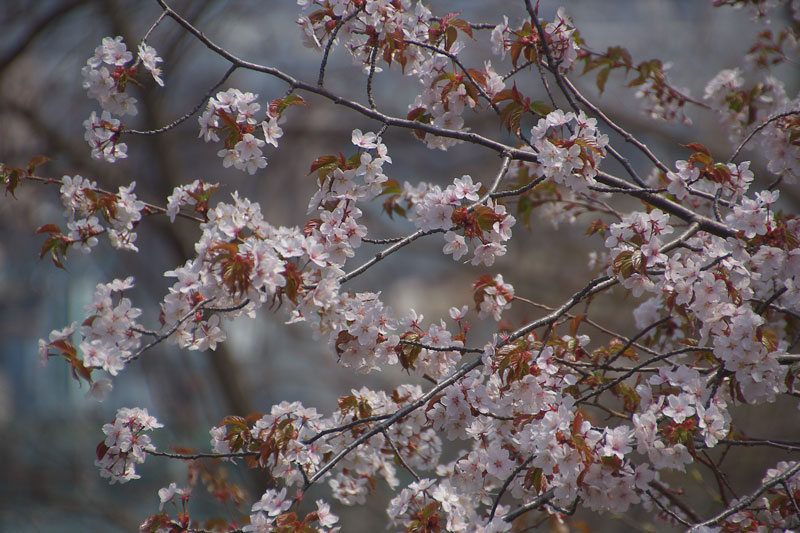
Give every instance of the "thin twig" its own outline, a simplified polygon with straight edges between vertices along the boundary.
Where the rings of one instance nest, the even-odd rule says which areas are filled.
[[[383,239],[374,239],[370,238],[362,237],[362,242],[366,242],[372,244],[393,244],[401,241],[404,237],[387,238]]]
[[[493,500],[493,504],[490,512],[488,521],[490,522],[494,517],[501,498],[503,496],[507,489],[519,473],[523,470],[535,459],[536,455],[530,455],[527,459],[514,470],[506,479]]]
[[[424,230],[420,229],[396,242],[387,248],[379,252],[371,259],[367,261],[358,267],[339,278],[339,283],[344,283],[353,278],[359,275],[381,260],[414,241],[422,237],[436,233],[442,233],[445,231],[441,229]]]
[[[792,110],[775,114],[769,117],[763,122],[749,133],[739,144],[732,155],[729,157],[727,162],[730,163],[735,159],[747,143],[760,131],[772,122],[792,115],[800,114],[800,110]]]
[[[618,134],[627,142],[633,145],[649,159],[651,160],[656,167],[666,174],[670,169],[643,143],[637,139],[623,128],[614,122],[580,92],[569,79],[563,77],[564,84],[581,103],[590,110],[596,116]],[[646,185],[641,180],[637,180],[640,186],[645,187]]]
[[[214,93],[233,73],[237,69],[237,65],[232,65],[218,82],[208,90],[201,101],[191,110],[182,116],[170,123],[154,130],[146,130],[124,129],[119,134],[144,135],[156,135],[161,134],[174,128],[190,118],[202,109],[206,102]]]
[[[640,331],[633,337],[628,340],[622,348],[621,348],[608,359],[607,363],[611,364],[624,354],[626,350],[632,346],[636,341],[646,335],[650,330],[655,328],[667,321],[673,317],[669,315],[664,317],[649,325]]]
[[[158,18],[154,22],[147,31],[144,36],[141,40],[141,43],[145,43],[151,34],[164,19],[167,15],[166,11],[162,11]],[[138,63],[138,58],[137,61]]]
[[[645,492],[651,497],[651,498],[654,503],[664,512],[670,516],[675,520],[686,527],[690,527],[692,524],[681,517],[676,513],[666,506],[655,496],[649,490]]]
[[[550,501],[554,497],[555,491],[554,489],[550,489],[533,500],[508,513],[502,517],[505,522],[511,522],[520,516],[530,511],[541,507]]]
[[[585,316],[583,316],[582,321],[613,338],[618,338],[625,342],[631,341],[628,337],[612,330]],[[515,295],[513,300],[519,300],[544,310],[553,312],[554,308],[531,300],[526,298]],[[657,355],[656,351],[646,346],[639,343],[633,342],[632,345],[638,349],[649,353],[652,355]],[[570,313],[565,313],[565,317],[572,319],[576,318],[577,315]],[[607,368],[612,370],[614,368]]]
[[[494,199],[513,196],[519,195],[524,193],[532,189],[542,182],[547,179],[546,176],[542,175],[532,181],[524,186],[517,189],[493,193],[491,196]]]
[[[786,493],[792,504],[794,510],[797,517],[800,518],[800,508],[795,497],[793,492],[787,484],[786,480],[781,480],[781,486],[785,489]]]
[[[409,414],[427,403],[443,390],[460,380],[470,372],[482,364],[482,358],[478,357],[463,365],[448,377],[417,399],[404,407],[399,409],[385,420],[367,431],[342,449],[317,471],[304,487],[304,490],[319,480],[346,456],[371,438],[394,424]]]
[[[381,433],[388,443],[392,449],[399,461],[402,465],[418,482],[422,480],[420,477],[406,461],[392,440],[388,435],[388,434],[384,429]]]
[[[657,481],[650,481],[649,486],[654,489],[667,498],[670,502],[681,510],[691,520],[695,521],[699,520],[699,517],[695,511],[681,500],[663,484]],[[690,525],[689,523],[684,525]]]
[[[732,446],[755,447],[767,447],[779,449],[787,451],[796,451],[800,450],[800,441],[793,441],[777,439],[753,438],[744,438],[742,439],[720,439],[719,442],[720,443]],[[704,443],[699,444],[704,445]]]
[[[369,73],[367,79],[367,96],[370,107],[374,110],[376,110],[377,106],[374,99],[373,92],[373,80],[376,70],[376,61],[378,46],[373,46],[370,57],[370,68]]]
[[[621,383],[631,376],[645,367],[659,361],[667,359],[676,355],[694,351],[710,351],[709,348],[684,347],[650,358],[635,366],[617,378],[597,389],[582,396],[576,400],[576,403],[582,403],[596,396],[597,396]]]
[[[152,450],[154,451],[145,450],[146,453],[150,455],[185,460],[192,460],[208,458],[212,459],[248,457],[257,456],[262,453],[258,451],[231,452],[227,453],[195,453],[191,454],[179,453],[174,453]]]
[[[381,415],[356,419],[348,423],[332,428],[325,429],[320,431],[314,436],[302,441],[303,444],[309,445],[325,435],[342,432],[353,428],[363,424],[385,420],[391,416],[389,413],[385,415]]]
[[[195,315],[198,311],[202,310],[223,312],[229,312],[241,309],[250,303],[249,298],[237,305],[223,308],[205,308],[215,300],[213,297],[200,302],[194,306],[178,320],[165,332],[157,335],[150,343],[139,349],[136,353],[124,360],[125,364],[129,363],[137,359],[146,351],[167,339],[179,329],[187,320]]]
[[[322,88],[324,84],[324,77],[330,51],[338,33],[342,26],[360,13],[364,6],[359,6],[355,11],[346,17],[341,17],[332,31],[324,49],[323,56],[320,66],[317,83],[318,88]]]
[[[423,48],[428,49],[434,52],[447,57],[457,65],[469,81],[489,104],[496,113],[499,114],[500,110],[496,104],[492,102],[492,98],[481,84],[477,83],[469,72],[460,61],[455,54],[448,51],[429,44],[410,39],[406,39],[405,42]]]
[[[409,345],[426,349],[430,351],[441,352],[450,352],[473,353],[483,353],[482,349],[459,346],[452,346],[438,347],[414,341],[404,340],[400,340],[399,344]]]
[[[502,180],[507,173],[511,162],[511,156],[506,153],[503,156],[501,167],[495,177],[492,184],[488,189],[486,193],[475,202],[469,206],[468,211],[471,212],[479,205],[484,203],[491,198],[495,198],[494,194],[495,194]]]
[[[735,513],[748,507],[760,497],[764,493],[773,487],[796,475],[800,469],[800,462],[797,462],[784,473],[773,478],[767,482],[762,484],[759,488],[749,495],[739,500],[736,505],[728,507],[727,509],[711,518],[701,522],[697,522],[690,528],[689,532],[697,531],[701,528],[718,524]]]

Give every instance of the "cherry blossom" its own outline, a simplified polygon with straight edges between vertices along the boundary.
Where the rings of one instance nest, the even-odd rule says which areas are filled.
[[[326,482],[336,503],[362,506],[380,483],[394,494],[386,511],[391,527],[412,531],[510,531],[517,510],[562,520],[579,506],[598,512],[625,513],[634,505],[680,522],[701,524],[679,501],[680,489],[668,485],[691,465],[708,466],[720,480],[720,468],[705,456],[740,442],[737,405],[769,403],[794,392],[797,307],[800,303],[800,221],[781,209],[780,187],[800,175],[797,113],[800,105],[772,71],[734,67],[708,76],[702,105],[668,83],[666,63],[634,82],[648,118],[691,124],[683,108],[694,106],[720,119],[734,145],[727,160],[694,141],[684,159],[666,160],[616,125],[569,83],[578,62],[609,58],[589,48],[562,7],[552,21],[538,21],[538,7],[525,2],[522,22],[501,14],[488,24],[469,23],[458,12],[440,16],[408,0],[298,0],[300,40],[323,56],[316,84],[220,54],[236,68],[255,70],[287,82],[291,91],[262,107],[257,94],[236,88],[212,90],[198,119],[199,139],[212,144],[223,165],[254,174],[266,168],[265,145],[278,149],[288,106],[306,104],[294,91],[308,92],[383,124],[375,131],[352,130],[310,163],[315,182],[303,223],[292,227],[274,225],[260,204],[237,193],[212,199],[220,184],[198,180],[175,187],[162,208],[138,199],[135,182],[109,193],[79,174],[58,179],[67,230],[48,224],[38,231],[50,235],[43,249],[58,264],[70,246],[91,253],[106,233],[115,251],[138,252],[137,227],[153,215],[187,219],[199,229],[192,256],[163,274],[171,281],[153,318],[134,305],[132,277],[98,284],[81,321],[54,331],[37,346],[41,360],[60,356],[99,398],[150,347],[165,341],[190,351],[214,350],[228,338],[227,323],[272,311],[300,334],[313,338],[336,364],[360,374],[399,370],[413,382],[385,389],[351,388],[326,410],[283,400],[259,414],[226,417],[209,430],[211,455],[263,472],[271,486],[229,528],[265,532],[286,526],[305,531],[337,531],[338,518],[322,499],[304,517],[296,505],[313,485]],[[601,247],[590,258],[598,276],[574,287],[562,302],[542,304],[516,284],[520,270],[507,272],[518,220],[535,230],[537,221],[583,225]],[[117,117],[136,114],[136,101],[128,93],[140,65],[163,87],[157,51],[142,41],[136,60],[120,37],[105,37],[82,69],[84,89],[103,108],[83,123],[93,158],[113,163],[128,156],[124,136],[134,134]],[[395,313],[385,284],[370,288],[367,277],[351,281],[418,239],[443,239],[441,253],[460,263],[449,265],[474,273],[469,307],[458,299],[444,304],[448,314],[427,319],[416,309]],[[706,523],[729,531],[795,528],[796,464],[784,462],[767,471],[755,496],[732,499],[732,488],[719,484],[727,511]],[[391,176],[388,128],[403,129],[442,154],[459,144],[493,150],[502,160],[493,176],[459,171],[405,181]],[[139,478],[135,467],[156,451],[148,432],[162,426],[142,408],[120,409],[97,449],[97,467],[112,484]],[[334,93],[325,82],[326,59],[335,47],[344,47],[365,79],[369,106]],[[419,89],[401,105],[409,114],[399,118],[379,112],[371,82],[380,71],[413,78]],[[634,303],[630,332],[614,332],[592,307],[614,285]],[[517,74],[528,69],[544,78],[565,109],[532,100]],[[648,160],[645,179],[611,146],[611,130]],[[756,176],[759,166],[736,159],[742,150],[756,148],[766,154],[766,170],[780,178],[767,187]],[[159,490],[160,512],[179,495],[187,525],[190,488],[173,483]],[[490,48],[498,65],[466,66],[472,41]],[[498,119],[504,135],[497,140],[469,120],[483,112]],[[374,233],[381,208],[388,224],[405,218],[409,234]],[[757,1],[752,7],[762,20],[774,3]],[[190,33],[218,55],[219,48],[199,31]],[[604,160],[609,154],[622,164],[619,178]],[[474,331],[465,319],[472,308],[481,323]],[[443,439],[455,444],[457,453],[443,453]],[[161,14],[192,27],[169,8]]]
[[[135,470],[136,465],[145,462],[147,452],[155,451],[155,446],[151,443],[150,436],[144,433],[163,426],[143,408],[122,408],[117,411],[116,419],[112,423],[103,425],[103,431],[106,436],[105,440],[98,445],[96,466],[100,468],[100,475],[109,479],[110,483],[125,483],[140,477]]]

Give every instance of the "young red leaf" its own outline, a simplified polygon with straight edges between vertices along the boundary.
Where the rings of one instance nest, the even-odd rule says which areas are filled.
[[[461,19],[454,19],[449,22],[450,26],[454,26],[459,30],[465,33],[474,40],[473,33],[472,29],[469,23]]]
[[[27,168],[27,172],[29,175],[34,173],[35,169],[40,165],[53,160],[49,157],[44,155],[38,155],[30,160]]]
[[[46,224],[39,227],[35,232],[36,234],[47,233],[53,234],[57,234],[61,235],[62,231],[57,225],[53,224]]]
[[[338,161],[338,157],[335,155],[324,155],[314,160],[311,166],[309,173],[310,174],[323,167],[332,163],[336,163]]]

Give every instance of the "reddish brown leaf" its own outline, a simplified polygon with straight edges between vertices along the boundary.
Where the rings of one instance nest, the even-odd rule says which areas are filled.
[[[338,161],[338,157],[335,155],[324,155],[316,159],[312,164],[309,173],[310,174],[322,167],[336,162]]]
[[[36,168],[40,165],[53,160],[49,157],[44,155],[38,155],[31,159],[28,165],[27,169],[28,175],[33,174]]]

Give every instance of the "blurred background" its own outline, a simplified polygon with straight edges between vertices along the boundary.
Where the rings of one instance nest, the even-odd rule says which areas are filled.
[[[388,389],[407,379],[398,371],[359,376],[335,364],[335,354],[312,340],[303,325],[285,326],[282,312],[227,324],[229,340],[212,353],[181,352],[162,343],[114,379],[114,389],[102,404],[88,398],[59,359],[42,366],[37,356],[37,340],[85,315],[83,310],[96,284],[133,275],[137,286],[130,296],[145,312],[142,325],[156,328],[159,302],[172,282],[161,274],[193,256],[193,241],[200,235],[194,223],[150,216],[139,227],[139,254],[112,252],[104,242],[89,256],[70,252],[64,272],[38,257],[44,239],[33,231],[45,223],[64,224],[57,187],[26,184],[0,201],[0,450],[6,466],[0,478],[0,531],[133,531],[158,508],[157,490],[173,481],[185,485],[187,468],[180,462],[151,457],[140,470],[142,480],[110,487],[93,465],[103,423],[110,422],[119,407],[143,406],[167,426],[153,436],[160,450],[175,444],[208,450],[208,430],[226,415],[265,412],[281,400],[297,400],[328,414],[336,398],[362,386]],[[350,150],[350,130],[377,131],[380,125],[306,93],[309,107],[289,110],[279,150],[265,150],[270,166],[253,176],[223,167],[214,147],[201,142],[195,117],[165,135],[126,137],[131,157],[111,165],[91,159],[82,123],[96,107],[81,87],[80,70],[103,37],[121,35],[132,50],[161,11],[154,0],[21,0],[0,3],[0,162],[21,167],[39,153],[54,158],[36,172],[48,178],[79,174],[112,191],[135,180],[138,198],[162,206],[174,187],[198,179],[225,185],[215,198],[223,202],[234,190],[258,203],[272,225],[302,225],[316,178],[307,174],[311,162],[320,155]],[[501,272],[520,295],[548,305],[557,305],[589,279],[588,252],[600,242],[584,236],[587,221],[555,229],[548,221],[534,219],[529,230],[518,223],[507,256],[492,269],[463,268],[440,254],[441,242],[435,238],[417,242],[352,282],[351,289],[378,291],[399,316],[413,307],[431,322],[447,317],[447,308],[471,303],[470,284],[481,274]],[[747,14],[695,0],[574,1],[564,2],[583,38],[597,51],[616,44],[627,47],[636,62],[656,57],[672,64],[670,81],[700,100],[705,83],[720,70],[739,64],[757,30]],[[242,58],[276,67],[304,81],[316,80],[321,54],[303,47],[295,20],[300,10],[293,1],[175,0],[170,4],[214,41]],[[148,40],[163,59],[165,87],[133,88],[140,114],[126,119],[126,126],[149,130],[169,123],[193,108],[229,66],[167,19]],[[597,95],[592,74],[573,80],[616,121],[635,133],[667,161],[687,157],[678,144],[701,141],[723,160],[732,150],[712,113],[691,108],[692,127],[649,121],[621,75],[612,75],[604,95]],[[445,184],[468,172],[475,181],[490,182],[500,164],[497,155],[460,144],[446,153],[428,150],[405,131],[390,130],[383,136],[394,163],[385,168],[392,179]],[[436,14],[462,9],[461,19],[497,24],[506,13],[512,26],[523,17],[523,3],[440,0],[426,3]],[[418,83],[393,71],[375,76],[375,95],[379,110],[404,117],[419,90]],[[326,73],[327,88],[365,103],[367,81],[343,49],[334,50]],[[384,531],[387,493],[382,485],[366,507],[341,510],[343,532]],[[592,304],[597,319],[621,333],[632,333],[632,301],[614,293]],[[669,530],[644,515],[593,517],[579,514],[572,523],[591,523],[594,531]],[[238,71],[223,85],[257,93],[262,106],[285,93],[285,84],[260,74]],[[782,454],[743,454],[731,482],[747,491]],[[412,225],[382,216],[379,202],[364,213],[372,238],[406,235]],[[742,410],[740,414],[754,435],[791,438],[800,436],[791,426]],[[228,511],[198,489],[191,507],[193,517],[225,516]],[[490,114],[466,114],[467,124],[475,130],[500,139],[505,137]],[[248,489],[251,503],[264,491],[266,481],[234,467],[229,475]],[[477,43],[468,43],[464,62],[480,67],[489,56],[484,35]],[[546,99],[535,70],[516,79],[526,93]],[[612,136],[612,141],[646,175],[650,169],[642,158]],[[516,303],[509,317],[515,322],[537,317],[540,312]],[[697,494],[707,501],[715,486],[698,471]],[[478,323],[472,315],[478,346],[495,325]],[[542,19],[551,21],[559,4],[542,0]],[[379,249],[366,244],[350,265],[357,265]],[[788,94],[797,92],[797,72],[785,71]],[[326,496],[326,487],[317,487],[307,501]],[[750,152],[758,176],[765,163]],[[797,190],[788,194],[796,213]],[[775,23],[787,14],[775,11]]]

